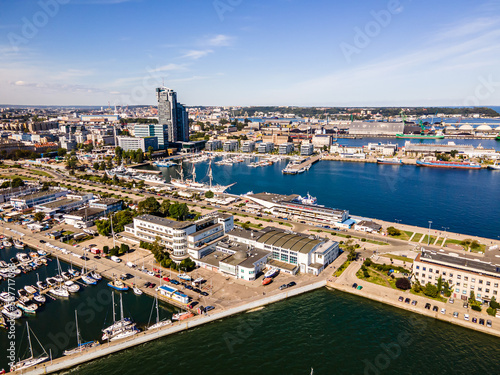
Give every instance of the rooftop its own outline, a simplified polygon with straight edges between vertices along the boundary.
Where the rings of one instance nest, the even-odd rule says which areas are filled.
[[[289,233],[278,230],[270,230],[258,238],[257,241],[264,244],[278,247],[290,250],[291,251],[298,252],[306,254],[310,252],[318,245],[322,243],[322,241],[317,239],[311,238],[308,236],[293,233]]]
[[[21,200],[28,201],[44,197],[53,195],[60,191],[57,190],[50,190],[46,191],[42,191],[31,194],[21,196],[16,198],[11,198],[14,200],[18,199]]]
[[[50,209],[72,204],[73,203],[82,203],[82,202],[78,200],[66,199],[61,199],[53,201],[39,205],[46,208],[50,208]]]
[[[166,226],[175,229],[182,229],[194,225],[194,223],[190,222],[182,221],[180,222],[169,219],[156,216],[148,214],[144,214],[139,216],[138,216],[134,219],[140,220],[159,225],[164,226]]]
[[[469,256],[461,255],[456,253],[441,251],[433,251],[422,249],[422,253],[417,256],[417,260],[433,263],[447,265],[460,268],[466,268],[471,271],[480,272],[485,272],[500,277],[500,265],[489,262],[486,262],[477,258],[473,258]]]
[[[274,203],[279,204],[283,201],[291,201],[300,196],[295,194],[289,195],[284,195],[271,193],[263,192],[262,193],[252,194],[248,194],[249,197],[251,197]]]
[[[98,215],[103,212],[104,212],[104,210],[99,208],[82,208],[67,215],[63,215],[66,217],[67,216],[74,216],[84,218],[85,216],[90,217],[92,217]]]
[[[121,202],[121,200],[120,199],[110,198],[105,198],[92,202],[92,204],[101,204],[110,205],[115,204]]]

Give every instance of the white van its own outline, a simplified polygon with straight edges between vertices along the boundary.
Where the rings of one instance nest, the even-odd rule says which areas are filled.
[[[111,256],[111,260],[115,262],[120,263],[121,261],[121,259],[116,256]]]

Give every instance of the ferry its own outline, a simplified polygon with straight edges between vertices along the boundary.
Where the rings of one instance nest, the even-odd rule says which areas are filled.
[[[428,167],[440,168],[463,169],[481,169],[481,165],[477,163],[471,162],[460,162],[438,161],[423,161],[417,160],[416,163],[417,166]]]
[[[395,158],[389,159],[381,158],[377,158],[377,163],[380,164],[400,165],[404,164],[403,163],[401,159]]]

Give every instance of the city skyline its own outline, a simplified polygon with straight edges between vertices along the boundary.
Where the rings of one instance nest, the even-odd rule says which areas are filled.
[[[491,1],[472,4],[466,1],[433,3],[398,0],[341,4],[318,1],[307,5],[291,0],[249,2],[220,0],[195,4],[161,3],[144,0],[47,0],[5,4],[0,20],[0,60],[0,104],[20,105],[155,105],[154,88],[164,85],[178,92],[187,106],[198,105],[250,106],[255,105],[328,106],[494,106],[500,101],[500,78],[494,68],[499,56],[498,3]]]

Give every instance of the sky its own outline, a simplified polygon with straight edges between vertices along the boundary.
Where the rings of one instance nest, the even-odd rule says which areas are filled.
[[[348,1],[312,0],[0,0],[0,104],[33,105],[155,105],[155,87],[164,85],[176,91],[180,102],[189,106],[204,105],[239,106],[262,105],[326,106],[445,106],[500,105],[500,2],[496,0],[485,1],[455,0],[362,0]]]

